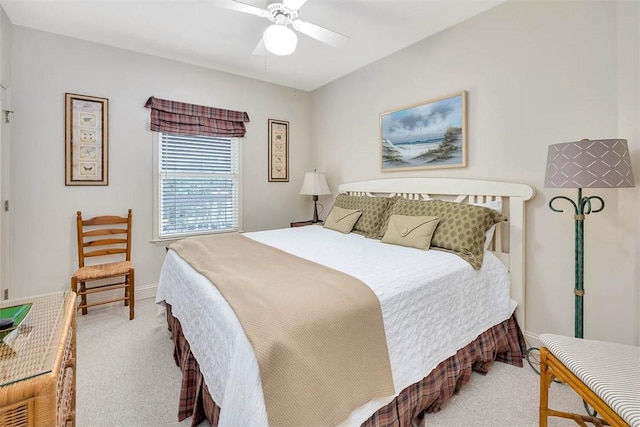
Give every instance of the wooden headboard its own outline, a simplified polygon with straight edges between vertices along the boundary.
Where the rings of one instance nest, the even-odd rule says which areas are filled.
[[[509,220],[497,228],[491,248],[493,253],[497,255],[509,270],[511,278],[511,298],[518,304],[517,317],[521,330],[525,331],[525,214],[524,203],[534,196],[534,189],[525,184],[465,179],[441,178],[392,178],[339,184],[339,192],[354,195],[361,195],[389,197],[398,196],[416,200],[442,199],[465,203],[483,203],[494,200],[501,200],[503,204],[502,212]]]

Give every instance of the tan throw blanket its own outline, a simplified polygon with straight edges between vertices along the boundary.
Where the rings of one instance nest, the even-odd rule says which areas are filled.
[[[394,390],[380,306],[377,297],[369,287],[351,276],[293,255],[235,233],[191,238],[179,241],[169,247],[216,286],[232,307],[256,353],[270,426],[333,426],[345,420],[351,412],[372,399],[394,395]]]

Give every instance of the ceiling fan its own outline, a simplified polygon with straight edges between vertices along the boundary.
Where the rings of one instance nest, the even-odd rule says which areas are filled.
[[[301,33],[334,47],[342,47],[349,40],[347,36],[309,22],[298,19],[299,10],[308,0],[287,0],[271,3],[263,9],[237,0],[233,0],[227,4],[230,9],[266,18],[273,23],[264,31],[263,36],[253,53],[258,54],[264,53],[264,47],[270,52],[277,55],[289,55],[295,50],[297,43],[297,35],[290,27]]]

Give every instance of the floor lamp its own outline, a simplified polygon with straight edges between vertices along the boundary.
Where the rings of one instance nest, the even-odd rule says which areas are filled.
[[[330,190],[328,186],[325,173],[312,172],[306,172],[303,183],[299,194],[304,195],[312,195],[314,203],[314,214],[312,223],[317,223],[319,222],[317,206],[318,196],[331,194]]]
[[[598,196],[583,196],[582,188],[612,188],[635,187],[627,141],[622,139],[593,140],[584,139],[580,141],[549,145],[548,151],[545,182],[545,188],[578,188],[578,196],[576,201],[564,196],[557,196],[552,198],[549,203],[550,209],[555,212],[564,212],[554,206],[554,201],[565,200],[571,204],[575,212],[575,334],[575,338],[583,338],[583,308],[584,286],[583,268],[584,254],[584,221],[587,214],[601,212],[605,206],[604,200]]]

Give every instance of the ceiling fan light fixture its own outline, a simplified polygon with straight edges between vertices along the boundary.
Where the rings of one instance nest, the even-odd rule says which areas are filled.
[[[297,37],[294,31],[284,25],[278,24],[272,24],[264,32],[263,36],[266,49],[273,54],[283,56],[292,54],[294,52],[297,45]]]

